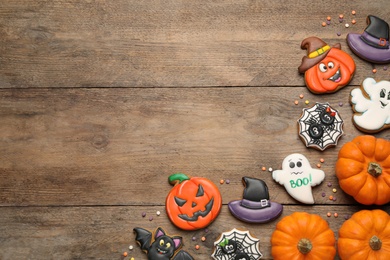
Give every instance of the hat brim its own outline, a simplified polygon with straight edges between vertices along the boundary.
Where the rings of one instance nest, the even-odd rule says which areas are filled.
[[[283,206],[281,204],[274,202],[270,202],[270,206],[265,208],[257,209],[252,209],[241,206],[241,200],[235,200],[237,201],[232,201],[228,203],[228,207],[231,213],[237,218],[243,221],[250,223],[263,223],[268,222],[276,218],[281,214],[283,210]]]
[[[354,53],[361,58],[369,62],[382,64],[383,63],[389,63],[390,61],[390,49],[384,49],[376,48],[364,42],[361,38],[361,34],[355,34],[351,33],[347,35],[347,43],[349,47],[352,51]]]
[[[317,64],[326,57],[329,51],[333,48],[341,49],[341,45],[338,43],[330,47],[330,49],[329,49],[320,55],[314,58],[310,58],[306,56],[305,55],[302,59],[301,65],[298,68],[299,73],[304,73],[309,69]]]

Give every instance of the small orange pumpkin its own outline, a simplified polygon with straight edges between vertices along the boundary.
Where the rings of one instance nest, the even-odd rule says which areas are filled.
[[[390,216],[383,210],[376,209],[374,210],[362,210],[352,215],[352,217],[343,223],[339,231],[338,248],[339,255],[342,260],[357,259],[384,260],[390,259]]]
[[[350,55],[343,51],[339,49],[335,48],[331,48],[326,57],[315,66],[312,67],[305,72],[305,80],[306,84],[310,91],[317,93],[329,93],[337,91],[338,89],[347,85],[351,80],[354,74],[355,69],[355,65],[354,61]]]
[[[339,184],[343,191],[354,197],[355,200],[364,205],[371,205],[373,204],[382,205],[390,202],[390,141],[372,136],[367,135],[357,137],[350,142],[343,145],[339,152],[335,170],[339,180]]]
[[[169,183],[174,186],[166,198],[166,209],[168,216],[173,224],[182,229],[187,230],[196,230],[208,226],[218,216],[222,206],[222,199],[218,187],[208,179],[200,177],[189,177],[182,173],[177,173],[169,176]]]
[[[296,212],[288,216],[284,217],[281,221],[277,223],[276,228],[271,237],[271,253],[275,260],[281,259],[296,260],[317,260],[319,259],[324,260],[331,259],[333,260],[336,254],[335,244],[336,240],[333,232],[329,227],[328,223],[318,215],[304,212]]]

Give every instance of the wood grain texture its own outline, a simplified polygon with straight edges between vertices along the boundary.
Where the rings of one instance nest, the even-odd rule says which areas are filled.
[[[368,14],[374,14],[380,17],[390,17],[390,9],[381,7],[387,6],[387,1],[383,0],[368,4],[362,0],[351,2],[330,1],[325,4],[319,0],[308,2],[303,0],[287,3],[281,0],[265,2],[251,0],[198,2],[189,0],[147,1],[85,1],[71,0],[33,1],[22,0],[18,1],[4,1],[0,7],[0,88],[53,87],[182,87],[205,86],[303,86],[303,77],[296,71],[307,51],[299,49],[302,39],[311,36],[319,36],[331,45],[340,42],[344,50],[351,54],[345,42],[347,32],[362,32],[366,26],[365,19]],[[353,55],[358,68],[352,84],[359,84],[367,76],[372,75],[372,66]],[[349,28],[338,22],[338,13],[345,13],[345,23],[354,19],[358,22]],[[332,24],[324,28],[320,26],[329,14],[333,19]],[[381,76],[388,78],[390,72],[382,72],[382,66],[378,66]],[[350,13],[352,9],[358,10],[354,17]],[[340,37],[335,34],[341,32]]]
[[[351,123],[352,111],[349,101],[350,92],[368,76],[389,80],[390,72],[386,65],[377,65],[377,74],[372,73],[373,66],[353,55],[344,41],[348,32],[363,32],[367,14],[374,14],[386,20],[390,15],[387,1],[319,1],[272,1],[240,0],[194,1],[72,0],[34,1],[1,1],[0,10],[0,259],[146,259],[145,255],[136,245],[133,228],[140,227],[152,230],[161,225],[169,234],[183,235],[185,249],[197,259],[211,259],[214,241],[221,233],[234,227],[246,229],[259,238],[264,259],[271,259],[270,237],[279,218],[267,224],[247,224],[236,219],[228,212],[227,203],[242,197],[244,187],[241,181],[243,175],[263,179],[268,185],[271,200],[284,205],[283,217],[298,210],[318,214],[328,221],[335,235],[346,217],[362,209],[380,208],[390,213],[389,205],[367,207],[360,205],[340,189],[334,170],[338,152],[342,145],[361,134]],[[177,172],[208,178],[217,184],[223,199],[222,213],[207,229],[190,232],[179,230],[171,224],[165,212],[165,198],[172,187],[168,182],[168,175]],[[300,43],[306,36],[319,36],[331,45],[340,42],[343,49],[354,57],[357,67],[355,75],[350,85],[333,94],[316,96],[309,92],[297,70],[305,51],[300,49]],[[322,152],[306,148],[297,133],[297,120],[304,109],[316,102],[328,102],[339,111],[344,121],[344,134],[337,147]],[[324,157],[321,168],[326,174],[324,182],[313,189],[316,205],[302,205],[290,197],[282,186],[273,180],[269,171],[261,171],[262,167],[280,169],[283,160],[287,155],[298,152],[307,156],[313,167]],[[374,136],[390,140],[390,131],[386,130]],[[320,27],[327,16],[333,17],[330,26]],[[357,23],[348,28],[343,25],[356,18]],[[337,16],[344,13],[345,22],[339,24]],[[327,212],[340,214],[338,218],[326,217]],[[229,184],[219,184],[219,180],[230,180]],[[127,258],[120,256],[125,251],[130,252]],[[328,200],[330,195],[336,196],[336,201]],[[202,247],[195,251],[196,243]],[[206,235],[205,243],[199,240]]]

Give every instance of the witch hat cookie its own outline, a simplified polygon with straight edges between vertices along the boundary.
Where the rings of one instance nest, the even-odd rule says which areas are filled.
[[[316,94],[332,93],[337,91],[347,85],[351,80],[355,71],[355,63],[351,56],[345,52],[341,50],[341,45],[338,43],[332,46],[329,45],[319,38],[313,36],[304,39],[301,44],[301,48],[307,50],[307,55],[302,58],[301,64],[298,68],[299,73],[304,74],[305,84],[310,91]]]
[[[389,33],[389,27],[388,23],[381,19],[370,14],[367,18],[367,23],[368,25],[362,34],[352,33],[347,34],[347,42],[351,50],[358,56],[363,59],[373,63],[390,63]]]
[[[242,180],[245,187],[242,200],[237,200],[229,202],[228,205],[230,212],[237,218],[243,221],[251,223],[264,223],[272,220],[276,218],[281,214],[283,210],[283,206],[275,202],[270,202],[269,197],[268,188],[266,184],[263,180],[247,177],[243,177]]]

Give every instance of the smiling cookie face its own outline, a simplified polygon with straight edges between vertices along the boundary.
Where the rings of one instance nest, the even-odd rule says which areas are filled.
[[[354,125],[362,131],[370,133],[374,133],[390,127],[390,81],[381,81],[377,82],[372,78],[366,78],[363,82],[362,87],[351,90],[351,102],[353,106],[354,114],[353,119]]]
[[[355,64],[352,58],[346,53],[336,48],[332,48],[324,59],[319,62],[317,66],[314,66],[305,72],[305,80],[308,87],[312,92],[317,93],[329,93],[334,92],[340,88],[348,84],[350,80],[351,80],[355,70]]]

